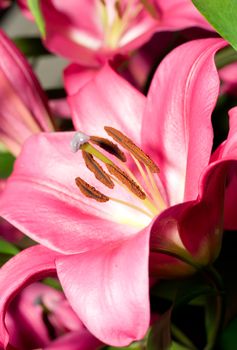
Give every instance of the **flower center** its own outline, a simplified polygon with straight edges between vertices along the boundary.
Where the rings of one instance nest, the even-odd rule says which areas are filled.
[[[116,184],[127,190],[136,200],[131,203],[118,198],[115,198],[99,191],[94,187],[89,184],[83,179],[78,176],[75,180],[76,184],[83,195],[99,202],[113,201],[123,206],[131,208],[143,214],[151,219],[164,209],[166,205],[157,185],[159,169],[153,160],[130,139],[118,130],[114,128],[106,126],[104,129],[110,137],[126,150],[133,164],[137,168],[135,172],[137,175],[136,177],[127,164],[127,155],[120,149],[118,145],[106,138],[95,136],[89,136],[81,132],[76,132],[71,142],[71,148],[74,153],[81,149],[86,167],[93,173],[96,179],[111,190],[113,189]],[[101,149],[113,156],[109,158],[98,149]],[[98,161],[98,160],[108,169],[105,171]]]
[[[107,5],[106,0],[100,0],[99,7],[104,34],[105,45],[113,49],[119,46],[119,42],[122,36],[126,31],[131,24],[144,10],[149,13],[152,17],[157,18],[157,12],[149,0],[128,0],[126,1],[116,0],[113,4],[109,3]]]

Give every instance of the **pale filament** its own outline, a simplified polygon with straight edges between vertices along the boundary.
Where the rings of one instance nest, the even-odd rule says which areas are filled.
[[[152,219],[154,217],[154,213],[153,215],[150,213],[137,206],[122,200],[116,198],[110,197],[109,197],[111,201],[117,202],[118,203],[129,207],[140,212],[141,212],[147,216]]]
[[[144,181],[146,186],[149,193],[152,198],[150,199],[154,202],[154,206],[156,204],[155,202],[153,193],[153,189],[150,183],[149,182],[149,178],[148,180],[147,176],[144,171],[139,161],[132,155],[131,155],[141,175]]]
[[[101,1],[101,16],[104,29],[105,37],[105,43],[112,48],[117,46],[120,39],[123,34],[126,30],[129,24],[138,15],[142,9],[144,5],[140,4],[137,5],[133,11],[132,10],[132,6],[134,2],[134,0],[129,0],[126,6],[125,10],[121,15],[115,4],[115,17],[112,24],[110,23],[109,22],[109,15],[104,1]],[[118,7],[120,1],[117,1]]]
[[[147,197],[145,200],[140,200],[145,207],[149,210],[149,213],[141,208],[139,207],[124,201],[118,199],[118,201],[116,198],[116,201],[120,203],[128,206],[134,209],[136,206],[136,210],[138,210],[152,218],[156,215],[158,214],[158,212],[155,206],[150,201]],[[134,198],[138,199],[136,195],[130,191],[128,189],[125,185],[113,176],[111,174],[111,177],[113,180],[115,182],[120,186],[124,188],[125,190],[129,191]],[[138,182],[134,176],[133,177],[134,181],[139,185],[144,192],[145,192],[141,185]],[[113,198],[114,202],[115,200],[115,198]],[[110,197],[109,197],[110,199],[112,198]],[[126,168],[128,169],[127,166]],[[132,176],[132,173],[131,174]]]
[[[142,201],[149,209],[152,213],[154,215],[156,215],[161,211],[165,209],[166,205],[164,201],[156,184],[156,182],[153,175],[150,170],[147,166],[145,166],[148,176],[148,178],[140,163],[131,153],[131,156],[133,159],[143,179],[149,193],[152,197],[148,196],[147,192],[131,171],[127,166],[127,165],[121,162],[121,164],[134,181],[138,184],[147,196],[146,200]]]
[[[161,210],[165,209],[166,205],[162,196],[156,184],[156,182],[154,178],[154,175],[147,166],[145,166],[151,183],[153,189],[155,194],[154,198],[159,209]]]

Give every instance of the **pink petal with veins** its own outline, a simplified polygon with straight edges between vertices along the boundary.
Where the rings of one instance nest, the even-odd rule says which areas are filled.
[[[142,125],[142,136],[143,148],[155,159],[161,170],[160,177],[166,192],[169,205],[176,204],[185,200],[195,199],[198,193],[198,185],[200,176],[204,168],[209,162],[212,146],[213,134],[211,120],[211,115],[217,99],[219,90],[219,80],[213,57],[216,51],[227,44],[221,39],[206,39],[187,43],[173,50],[163,61],[159,66],[152,81],[147,97],[147,102]]]
[[[88,329],[92,333],[99,339],[106,343],[116,346],[124,346],[135,340],[141,339],[145,334],[149,325],[148,269],[149,235],[149,230],[145,229],[144,231],[129,239],[121,243],[107,245],[97,250],[92,250],[85,253],[62,257],[58,258],[56,263],[58,275],[66,296],[74,309]]]

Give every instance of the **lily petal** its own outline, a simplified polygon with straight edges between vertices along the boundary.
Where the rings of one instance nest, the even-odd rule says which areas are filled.
[[[53,99],[49,101],[50,109],[52,113],[52,115],[58,117],[67,119],[71,119],[70,114],[70,109],[67,101],[66,98],[60,98],[58,99]]]
[[[224,228],[226,229],[233,230],[237,229],[236,206],[235,206],[237,195],[237,163],[233,162],[232,166],[230,166],[226,183],[225,210],[225,215]],[[228,136],[226,141],[221,144],[217,149],[213,155],[212,160],[218,161],[222,159],[225,160],[233,160],[237,161],[237,106],[229,111],[229,127],[230,127]]]
[[[104,130],[104,126],[111,126],[117,128],[122,131],[135,142],[139,144],[141,143],[141,127],[142,117],[145,105],[145,97],[117,74],[113,70],[109,65],[105,65],[95,76],[94,78],[74,95],[68,98],[71,108],[73,121],[76,129],[83,131],[90,135],[94,135],[107,136]],[[118,101],[122,101],[122,103],[118,103]]]
[[[209,162],[212,146],[213,132],[211,122],[211,114],[216,102],[219,90],[219,80],[213,57],[216,51],[227,44],[221,39],[204,39],[187,43],[177,48],[168,55],[159,66],[154,77],[148,94],[145,115],[143,120],[142,131],[143,148],[147,149],[148,153],[155,158],[161,170],[160,176],[167,194],[168,204],[172,205],[187,200],[195,199],[198,193],[198,184],[201,172]]]
[[[107,245],[98,250],[93,250],[82,254],[60,257],[56,262],[58,276],[64,290],[66,296],[79,317],[91,333],[104,342],[116,346],[121,346],[126,345],[135,340],[140,339],[145,335],[149,324],[148,269],[149,237],[149,230],[147,229],[134,237],[120,244],[111,245]]]
[[[39,245],[26,249],[7,262],[0,270],[0,296],[1,294],[0,303],[0,342],[5,348],[9,341],[9,336],[5,324],[5,316],[9,303],[18,292],[28,284],[47,276],[54,274],[56,270],[55,265],[55,259],[58,255],[58,253],[53,252],[41,246]]]
[[[0,31],[0,56],[1,58],[0,63],[0,67],[14,88],[17,92],[24,103],[33,114],[43,130],[52,130],[52,124],[49,118],[49,111],[47,103],[47,99],[36,77],[26,59],[6,35],[3,31]]]
[[[225,183],[229,168],[233,161],[227,160],[213,163],[207,167],[202,175],[200,182],[198,200],[190,201],[173,206],[162,212],[153,225],[151,232],[151,244],[153,252],[158,248],[168,249],[177,253],[182,253],[192,261],[205,265],[214,261],[218,254],[221,246],[223,225],[223,215],[225,191]]]
[[[194,6],[191,1],[183,0],[170,0],[164,1],[160,0],[156,0],[156,3],[161,13],[162,25],[169,30],[180,29],[178,30],[188,27],[192,27],[197,26],[205,29],[212,30],[214,29],[210,25],[206,20]]]
[[[96,69],[91,68],[86,68],[78,64],[72,63],[74,64],[69,65],[64,71],[64,75],[65,87],[68,95],[70,96],[74,94],[87,83],[96,75],[97,71]]]
[[[94,337],[85,329],[80,329],[82,330],[78,331],[71,332],[65,335],[60,337],[56,340],[50,343],[44,350],[79,350],[77,349],[84,350],[96,350],[100,347],[99,346],[103,345],[99,340]]]
[[[16,156],[19,152],[20,146],[28,136],[34,132],[38,132],[43,130],[48,131],[53,130],[53,126],[51,120],[46,98],[30,66],[21,53],[4,33],[3,31],[0,31],[0,92],[1,109],[0,116],[1,121],[0,126],[0,137],[12,151]]]
[[[149,223],[151,219],[134,209],[111,200],[105,203],[98,202],[81,194],[75,183],[75,178],[79,176],[103,193],[116,198],[120,198],[131,204],[135,201],[135,197],[117,184],[112,191],[96,180],[93,174],[86,168],[80,152],[74,154],[70,148],[70,142],[74,134],[64,132],[47,134],[35,135],[26,141],[21,154],[16,161],[14,170],[1,196],[0,207],[0,215],[33,239],[52,249],[65,253],[76,253],[97,248],[106,243],[123,240],[135,234]],[[27,200],[23,201],[18,205],[19,199],[27,196]],[[134,226],[132,220],[135,220]],[[129,223],[133,225],[124,225]]]

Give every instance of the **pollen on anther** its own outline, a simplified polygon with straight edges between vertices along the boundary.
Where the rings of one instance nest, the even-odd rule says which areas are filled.
[[[90,139],[91,142],[97,145],[101,148],[114,156],[123,162],[126,162],[126,157],[124,153],[118,146],[118,145],[105,138],[100,137],[96,136],[91,136]]]
[[[71,148],[72,152],[76,153],[80,148],[82,145],[89,141],[90,137],[84,133],[79,131],[75,133],[70,143]]]
[[[123,147],[129,151],[137,160],[148,166],[148,167],[153,173],[157,173],[159,172],[159,168],[158,167],[150,157],[142,150],[130,139],[125,135],[123,133],[112,127],[105,126],[104,128],[105,130],[108,134],[110,136]]]
[[[91,172],[93,172],[97,180],[98,180],[104,184],[106,186],[112,189],[114,188],[114,184],[109,175],[103,169],[98,162],[94,159],[92,155],[82,150],[83,159],[84,159],[86,166]]]
[[[132,179],[130,177],[127,173],[114,164],[106,164],[107,167],[110,173],[116,177],[122,183],[133,193],[139,198],[143,200],[146,199],[146,195],[142,190],[138,184]]]
[[[109,201],[109,197],[103,194],[97,190],[92,186],[79,177],[78,176],[75,180],[76,184],[80,190],[86,197],[91,198],[99,202],[105,202]]]

